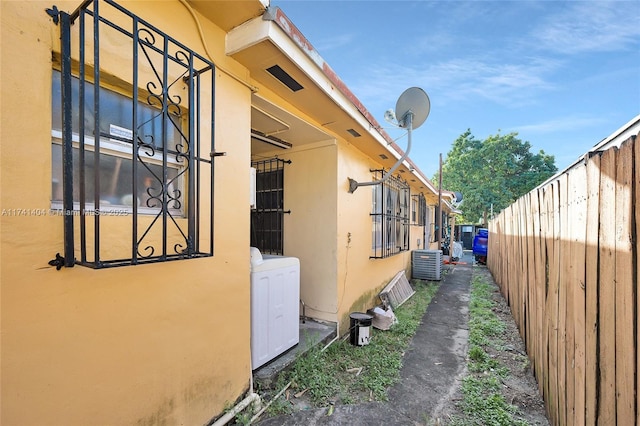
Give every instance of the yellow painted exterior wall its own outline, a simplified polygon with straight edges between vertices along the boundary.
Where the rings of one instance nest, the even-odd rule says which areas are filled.
[[[352,177],[361,182],[371,181],[372,175],[369,170],[383,167],[349,143],[337,137],[302,148],[297,148],[261,153],[261,157],[277,156],[284,160],[292,160],[284,168],[284,210],[291,210],[291,214],[284,214],[284,255],[299,258],[301,271],[301,298],[306,306],[306,315],[316,319],[338,323],[341,335],[348,332],[351,312],[364,312],[380,303],[378,294],[398,272],[405,270],[407,278],[411,278],[411,250],[424,248],[424,226],[410,225],[410,250],[384,259],[370,259],[372,242],[372,186],[362,186],[352,194],[348,192],[348,178]],[[426,192],[413,184],[411,194]],[[321,126],[310,117],[303,116],[313,125]],[[430,214],[435,215],[431,207]]]
[[[261,157],[277,157],[292,163],[284,165],[284,210],[292,213],[284,215],[283,235],[285,256],[297,257],[300,261],[300,298],[306,305],[306,315],[324,321],[335,322],[337,293],[336,282],[336,232],[337,228],[336,181],[337,147],[334,139],[329,139],[299,149],[295,148],[285,151],[279,150],[261,154]]]
[[[52,52],[59,51],[59,29],[44,11],[54,3],[38,1],[1,1],[1,13],[1,178],[0,263],[2,339],[1,420],[2,425],[173,424],[202,424],[223,410],[225,404],[233,402],[248,389],[251,372],[249,342],[249,220],[248,197],[238,197],[238,188],[249,187],[250,90],[224,74],[216,74],[216,148],[229,154],[216,160],[215,201],[215,257],[96,270],[78,266],[57,271],[46,263],[62,250],[62,217],[49,214],[51,195],[51,99]],[[193,49],[204,53],[196,28],[187,10],[177,1],[156,2],[124,2],[120,3]],[[215,60],[230,70],[243,70],[224,55],[224,32],[203,19],[210,49],[216,56]],[[104,44],[105,51],[113,54],[102,63],[107,73],[117,74],[118,55],[126,54],[122,49]],[[58,1],[57,7],[71,13],[80,1]],[[120,229],[115,218],[105,218],[104,228]]]
[[[204,424],[248,391],[250,378],[249,173],[250,160],[251,90],[223,72],[216,72],[215,150],[228,154],[215,160],[214,257],[96,270],[78,266],[57,271],[46,263],[63,250],[62,217],[50,214],[52,192],[51,105],[53,53],[59,52],[59,30],[44,11],[53,4],[41,1],[18,2],[1,0],[0,173],[0,260],[2,361],[1,394],[1,425],[169,424]],[[363,182],[371,180],[370,170],[383,167],[351,144],[322,128],[322,124],[281,100],[264,86],[259,93],[328,134],[328,140],[273,153],[292,163],[285,167],[285,209],[292,212],[284,217],[284,254],[301,259],[301,297],[311,318],[340,323],[340,334],[348,331],[350,313],[365,310],[379,303],[378,292],[402,269],[410,276],[411,251],[383,259],[370,259],[372,240],[372,187],[362,187],[352,194],[348,192],[348,177]],[[124,1],[120,4],[204,56],[204,49],[191,15],[178,0],[150,2]],[[225,54],[225,32],[200,15],[212,61],[239,76],[247,76],[246,69]],[[103,43],[101,72],[128,81],[122,65],[127,51],[114,38]],[[119,241],[131,238],[126,219],[114,217],[102,221],[113,254],[127,249]],[[411,225],[410,250],[424,248],[424,227]],[[71,13],[81,1],[57,1],[56,6]],[[432,207],[433,194],[427,194],[427,203]],[[412,186],[412,195],[424,191]]]
[[[340,328],[343,333],[348,331],[350,319],[349,315],[353,312],[363,312],[381,303],[377,295],[399,271],[406,270],[410,265],[410,250],[384,259],[370,259],[372,242],[372,220],[370,214],[372,210],[372,186],[361,186],[353,193],[348,193],[348,178],[352,178],[360,182],[368,182],[372,180],[372,175],[369,170],[382,167],[350,144],[341,143],[338,165],[337,187],[338,209],[339,215],[337,240],[338,280],[337,284],[339,293],[337,318],[340,323]]]
[[[361,182],[371,181],[372,175],[369,170],[383,167],[351,144],[336,137],[307,147],[263,153],[261,157],[277,156],[282,159],[291,161],[284,169],[284,210],[291,210],[291,214],[284,214],[284,255],[299,258],[301,267],[301,298],[306,306],[306,315],[316,319],[338,323],[341,335],[349,331],[350,313],[366,311],[380,303],[378,294],[398,272],[405,271],[407,278],[411,278],[411,250],[424,248],[424,226],[410,225],[410,250],[384,259],[370,259],[372,242],[372,186],[362,186],[353,193],[348,192],[348,178],[352,177]],[[413,195],[426,191],[413,184],[411,191]],[[434,210],[430,207],[431,223],[434,219]],[[305,116],[312,124],[317,125],[310,117]],[[427,248],[435,248],[433,244],[427,243]]]
[[[301,271],[301,298],[307,306],[306,314],[322,320],[335,322],[334,312],[337,295],[336,245],[337,213],[335,181],[337,158],[337,150],[335,139],[313,145],[305,150],[296,150],[283,156],[291,160],[292,164],[285,168],[285,205],[287,210],[291,209],[292,213],[285,216],[284,231],[285,255],[290,254],[300,259]]]

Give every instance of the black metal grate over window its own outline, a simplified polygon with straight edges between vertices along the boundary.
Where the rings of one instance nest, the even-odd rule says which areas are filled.
[[[275,158],[251,163],[256,170],[256,203],[255,208],[251,213],[251,246],[259,248],[262,253],[280,255],[284,254],[283,245],[284,215],[292,212],[284,210],[284,165],[292,162]]]
[[[372,186],[372,253],[370,258],[385,258],[409,250],[409,208],[410,192],[409,185],[398,177],[390,176],[380,184]],[[384,170],[374,170],[374,180],[381,180],[384,174]]]
[[[412,210],[411,214],[412,216],[412,224],[420,226],[425,226],[426,221],[427,209],[426,200],[425,195],[421,193],[416,195],[412,195]]]
[[[72,14],[57,11],[56,7],[47,11],[61,27],[61,49],[59,57],[54,59],[53,87],[52,154],[52,208],[64,217],[64,267],[76,263],[95,268],[129,265],[213,255],[213,186],[215,149],[214,144],[214,64],[152,25],[110,0],[86,1]]]

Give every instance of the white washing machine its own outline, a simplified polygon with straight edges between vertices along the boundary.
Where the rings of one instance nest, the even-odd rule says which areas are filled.
[[[263,256],[257,248],[251,247],[251,346],[252,366],[254,370],[299,343],[299,321],[300,267],[298,258],[281,256],[267,255]]]

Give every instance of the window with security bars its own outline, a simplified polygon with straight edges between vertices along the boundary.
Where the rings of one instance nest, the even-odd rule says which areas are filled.
[[[427,209],[426,200],[424,194],[420,193],[411,197],[412,199],[411,220],[412,224],[420,226],[424,226],[426,222]]]
[[[54,54],[52,89],[52,208],[64,218],[64,256],[56,266],[72,266],[78,264],[98,268],[193,258],[213,255],[213,184],[215,151],[212,125],[214,114],[214,64],[152,25],[111,0],[86,1],[72,14],[48,10],[60,26],[61,52]]]
[[[277,255],[283,255],[284,214],[291,213],[284,210],[284,166],[291,163],[290,159],[286,161],[278,158],[273,158],[251,163],[256,170],[256,204],[251,213],[251,246],[256,247],[263,253]]]
[[[409,250],[409,225],[410,189],[407,183],[399,178],[391,176],[379,184],[372,186],[372,250],[370,258],[385,258]],[[374,180],[382,179],[384,170],[374,170]]]

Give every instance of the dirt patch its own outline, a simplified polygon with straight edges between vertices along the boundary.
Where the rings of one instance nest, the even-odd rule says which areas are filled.
[[[538,390],[538,385],[532,373],[531,366],[526,353],[526,349],[512,315],[509,307],[487,268],[476,266],[474,273],[484,278],[487,282],[492,284],[492,298],[496,305],[491,310],[505,325],[504,334],[500,336],[503,343],[502,348],[484,347],[489,356],[499,361],[501,365],[507,368],[510,373],[501,381],[502,387],[501,392],[506,402],[516,407],[516,417],[532,425],[549,425],[544,404]],[[462,396],[460,385],[439,414],[439,424],[449,424],[453,419],[463,417],[461,406]],[[471,373],[467,371],[463,376],[473,374],[480,375],[483,373]]]

